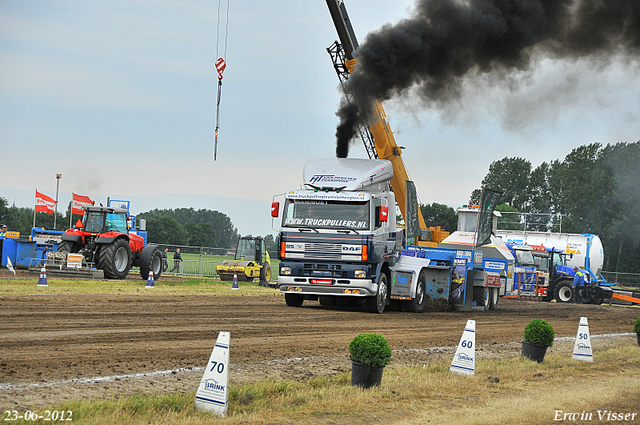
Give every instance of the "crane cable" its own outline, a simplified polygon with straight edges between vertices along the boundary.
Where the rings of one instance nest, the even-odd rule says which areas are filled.
[[[220,103],[222,88],[223,73],[226,68],[227,47],[228,41],[228,33],[229,11],[230,0],[227,0],[227,6],[225,23],[224,52],[223,57],[219,56],[220,36],[220,26],[221,22],[220,13],[222,0],[218,0],[216,37],[216,55],[217,59],[215,65],[218,75],[218,83],[216,107],[216,123],[215,132],[214,155],[214,162],[217,158],[217,152],[218,134],[220,126]]]

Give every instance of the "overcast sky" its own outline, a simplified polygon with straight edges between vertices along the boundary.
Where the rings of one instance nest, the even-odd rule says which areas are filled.
[[[0,196],[21,207],[33,207],[35,189],[55,198],[57,173],[61,173],[59,200],[65,210],[73,191],[104,203],[107,197],[130,200],[133,214],[154,209],[189,207],[217,210],[228,215],[241,234],[274,234],[269,212],[273,195],[300,187],[303,162],[309,158],[335,156],[335,114],[340,97],[337,78],[326,49],[337,37],[325,1],[264,1],[230,0],[227,52],[220,110],[221,118],[217,161],[213,161],[217,79],[214,60],[224,54],[224,29],[227,1],[221,1],[222,27],[217,48],[218,1],[129,0],[125,1],[0,0]],[[531,72],[515,75],[507,84],[497,85],[487,80],[468,84],[460,101],[444,110],[430,110],[414,97],[391,100],[384,105],[398,144],[407,148],[403,156],[421,203],[439,202],[455,207],[467,202],[472,189],[478,188],[492,161],[519,155],[531,161],[534,167],[544,161],[561,160],[575,147],[594,142],[610,143],[640,140],[640,75],[637,58],[604,64],[550,61],[541,57]],[[412,0],[345,0],[357,36],[362,42],[368,32],[410,16]],[[351,149],[350,157],[367,157],[360,142]]]

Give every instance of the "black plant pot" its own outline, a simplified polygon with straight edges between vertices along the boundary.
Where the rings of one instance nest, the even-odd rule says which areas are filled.
[[[527,341],[522,341],[522,346],[521,357],[525,357],[538,362],[538,363],[542,363],[546,354],[547,346],[535,344]]]
[[[355,362],[352,361],[352,367],[351,386],[359,386],[365,388],[369,388],[373,386],[379,386],[381,383],[384,367],[385,366],[379,367],[371,366]]]
[[[637,334],[637,338],[638,346],[640,346],[640,334]]]

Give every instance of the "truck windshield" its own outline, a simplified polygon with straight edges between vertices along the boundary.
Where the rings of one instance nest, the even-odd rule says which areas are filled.
[[[323,201],[312,201],[287,199],[285,204],[282,227],[303,227],[337,229],[346,228],[356,230],[368,230],[370,225],[369,201],[359,202]]]
[[[517,250],[515,251],[516,255],[516,260],[519,266],[535,266],[535,262],[533,256],[532,251],[522,250]]]

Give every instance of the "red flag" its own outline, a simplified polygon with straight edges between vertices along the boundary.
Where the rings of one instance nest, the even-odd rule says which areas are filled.
[[[86,206],[90,206],[96,203],[87,196],[80,195],[73,193],[72,214],[78,214],[83,215],[85,210],[81,209]]]
[[[40,193],[36,189],[36,197],[35,212],[45,212],[49,214],[53,215],[54,211],[54,205],[56,201],[48,196]]]

